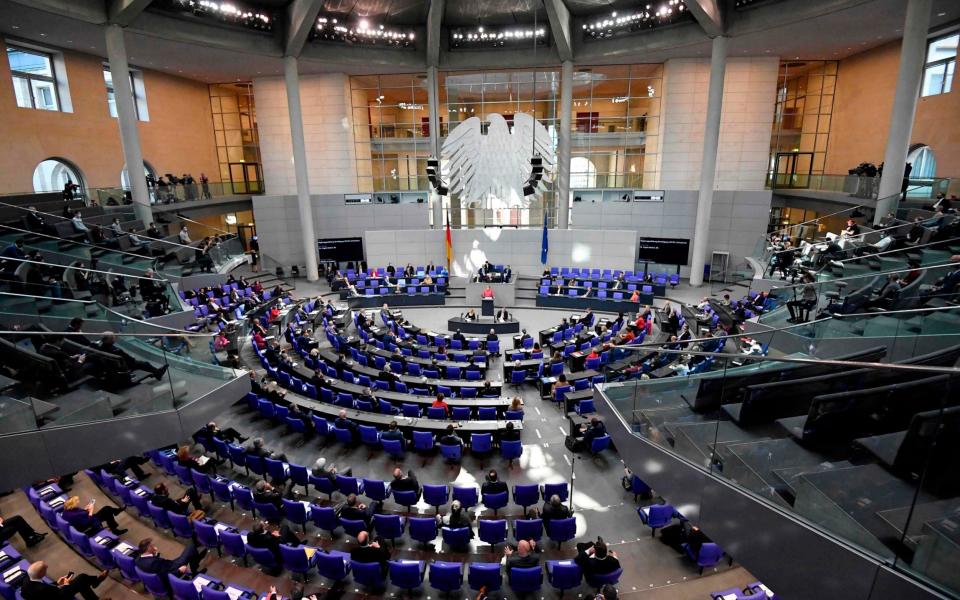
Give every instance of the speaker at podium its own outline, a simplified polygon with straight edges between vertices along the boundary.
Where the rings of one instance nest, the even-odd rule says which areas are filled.
[[[482,298],[481,303],[481,316],[488,317],[494,317],[494,298]]]

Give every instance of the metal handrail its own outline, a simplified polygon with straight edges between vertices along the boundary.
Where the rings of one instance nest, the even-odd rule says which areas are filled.
[[[122,250],[106,248],[85,242],[80,242],[72,240],[64,240],[64,238],[47,234],[23,229],[0,223],[0,226],[9,230],[20,232],[26,235],[32,235],[47,238],[58,241],[66,241],[87,247],[123,255],[131,256],[140,259],[145,259],[155,263],[156,259],[152,257],[127,252]],[[58,254],[63,254],[57,251],[44,249],[42,252],[50,252]],[[144,236],[147,240],[156,241],[155,239]],[[25,245],[28,243],[25,240]]]
[[[146,279],[157,282],[171,284],[170,280],[158,277],[151,277],[107,271],[86,267],[70,265],[63,265],[51,263],[43,261],[36,261],[12,257],[4,257],[3,260],[10,260],[22,263],[34,264],[57,269],[69,269],[87,271],[85,272],[100,273],[109,276],[139,279]]]

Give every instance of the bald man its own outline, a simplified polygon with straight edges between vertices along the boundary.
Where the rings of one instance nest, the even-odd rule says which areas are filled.
[[[505,565],[508,571],[512,568],[524,568],[537,567],[540,563],[540,559],[539,555],[533,552],[536,546],[535,540],[521,540],[518,543],[516,552],[509,545],[504,548]]]
[[[376,563],[380,564],[382,573],[386,575],[388,567],[388,562],[390,558],[390,551],[386,548],[382,547],[378,541],[371,542],[369,533],[366,531],[362,531],[358,534],[357,539],[359,546],[350,551],[350,556],[352,561],[366,563]]]
[[[43,561],[31,563],[27,570],[28,579],[23,584],[20,590],[20,595],[26,600],[68,600],[79,594],[85,600],[98,600],[98,595],[92,590],[100,585],[108,576],[108,572],[104,570],[97,576],[85,574],[79,574],[69,577],[65,576],[58,579],[55,585],[42,581],[47,574],[48,565]]]

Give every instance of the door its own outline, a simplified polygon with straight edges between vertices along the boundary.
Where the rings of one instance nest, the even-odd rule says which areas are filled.
[[[234,194],[257,193],[263,193],[262,179],[260,173],[260,165],[257,163],[229,163],[230,177]]]
[[[771,188],[805,188],[809,186],[811,177],[813,160],[813,153],[801,152],[789,152],[785,153],[777,153],[774,166],[774,176]]]

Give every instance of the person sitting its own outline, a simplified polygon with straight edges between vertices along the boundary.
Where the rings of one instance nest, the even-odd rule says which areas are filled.
[[[327,459],[323,457],[317,458],[317,460],[311,470],[314,477],[328,479],[332,484],[336,484],[336,477],[338,470],[336,466],[326,467]],[[352,468],[348,468],[342,471],[342,474],[348,477],[352,475]]]
[[[215,461],[206,457],[202,456],[198,458],[192,455],[188,445],[179,446],[176,452],[176,460],[179,465],[198,472],[208,474],[215,472]]]
[[[540,564],[540,555],[533,551],[537,545],[535,540],[520,540],[517,545],[517,550],[514,552],[512,548],[508,545],[504,547],[504,563],[508,573],[513,568],[527,568],[538,567]]]
[[[417,498],[419,499],[421,489],[418,481],[412,470],[409,469],[405,477],[403,472],[399,467],[395,467],[393,471],[393,479],[390,484],[391,490],[408,491],[413,491],[417,492]]]
[[[584,327],[592,327],[595,321],[595,315],[592,310],[589,306],[580,321]]]
[[[186,546],[179,556],[173,560],[161,558],[159,551],[151,538],[145,538],[138,543],[139,556],[135,561],[135,566],[145,572],[158,575],[165,581],[168,574],[185,574],[189,573],[195,576],[206,571],[199,569],[199,564],[206,555],[206,550],[199,551],[193,542]]]
[[[401,380],[398,375],[392,372],[391,368],[389,363],[385,363],[378,375],[378,379],[387,383],[391,389],[395,389],[397,382]]]
[[[853,218],[848,218],[846,223],[846,227],[842,230],[841,235],[843,237],[852,237],[856,236],[860,234],[860,229],[859,225],[855,222]]]
[[[269,549],[274,556],[277,563],[282,563],[282,559],[280,549],[281,544],[295,547],[299,546],[303,543],[298,536],[285,523],[276,529],[269,529],[269,524],[263,521],[257,521],[253,526],[247,537],[246,543],[250,546],[256,548]]]
[[[508,421],[506,425],[504,430],[499,434],[499,439],[501,442],[506,441],[520,441],[520,431],[515,428],[513,421]]]
[[[544,504],[541,513],[541,518],[544,523],[544,527],[548,526],[549,522],[554,519],[565,519],[570,517],[571,513],[569,508],[561,502],[559,495],[553,494]]]
[[[334,421],[334,426],[341,429],[345,429],[350,431],[355,444],[359,438],[359,431],[358,426],[355,422],[348,418],[346,410],[342,409],[338,412],[338,416]]]
[[[22,516],[18,515],[5,518],[0,516],[0,543],[6,542],[15,535],[19,534],[27,547],[32,547],[38,544],[46,537],[47,533],[39,533],[30,526]]]
[[[91,500],[85,507],[80,507],[80,500],[78,496],[72,496],[63,503],[62,518],[79,531],[90,534],[99,532],[106,525],[114,535],[121,535],[128,530],[120,528],[116,520],[117,516],[123,513],[122,509],[111,506],[105,506],[94,513],[95,500]]]
[[[46,582],[48,566],[44,561],[35,561],[27,567],[27,578],[20,587],[17,595],[25,600],[69,600],[79,595],[83,600],[98,600],[99,597],[93,590],[107,579],[109,572],[105,569],[96,576],[82,573],[78,574],[71,574],[58,578],[55,584]]]
[[[818,295],[813,276],[806,272],[803,277],[805,283],[802,288],[800,299],[791,300],[786,303],[790,314],[789,322],[795,323],[799,321],[802,311],[809,311],[816,306],[818,299]]]
[[[263,438],[257,437],[252,440],[251,444],[245,448],[245,452],[262,458],[270,458],[282,461],[287,463],[287,456],[283,453],[275,453],[265,447]]]
[[[157,367],[146,361],[140,360],[135,358],[116,345],[116,336],[114,332],[108,330],[104,332],[100,340],[96,343],[92,345],[102,352],[116,356],[121,358],[129,372],[124,374],[115,374],[112,376],[108,375],[107,378],[112,379],[118,375],[124,378],[117,381],[124,383],[130,383],[130,373],[138,370],[147,372],[157,380],[161,379],[168,369],[168,365]],[[104,364],[103,369],[107,371],[113,368],[112,365]]]
[[[283,491],[279,490],[265,480],[261,479],[255,483],[253,497],[255,502],[266,504],[272,504],[279,510],[282,506],[282,501],[285,497],[289,497],[292,489],[292,481],[288,481]]]
[[[431,405],[431,408],[442,408],[446,417],[449,417],[450,413],[450,409],[449,405],[445,402],[445,398],[443,393],[437,393],[435,399]]]
[[[455,433],[455,424],[449,424],[444,435],[439,438],[438,444],[446,446],[463,446],[463,439]]]
[[[503,493],[508,491],[508,487],[507,483],[499,479],[498,472],[494,469],[490,469],[486,475],[485,480],[481,487],[481,494],[496,494]]]
[[[386,547],[382,547],[379,541],[370,542],[370,534],[366,531],[360,531],[357,536],[358,546],[350,551],[350,558],[352,562],[363,563],[375,563],[380,565],[382,575],[386,577],[391,552]]]
[[[401,442],[401,447],[405,447],[405,439],[402,432],[399,428],[396,420],[392,420],[388,426],[387,430],[381,433],[381,440],[393,440]]]
[[[375,501],[369,506],[358,501],[356,494],[351,493],[347,497],[346,502],[337,509],[337,516],[341,519],[356,520],[360,520],[364,522],[367,529],[369,529],[372,521],[373,516],[377,511],[379,504]]]
[[[84,223],[80,211],[76,211],[73,215],[72,219],[72,223],[75,231],[80,232],[86,233],[90,231],[88,227]]]
[[[889,275],[883,286],[868,300],[864,306],[867,309],[877,309],[888,310],[899,295],[903,287],[900,275],[895,273]]]
[[[195,487],[187,488],[183,496],[177,499],[171,498],[168,489],[165,484],[161,482],[154,486],[153,495],[149,500],[155,505],[167,511],[182,515],[189,515],[191,503],[196,510],[203,510],[199,494]]]
[[[620,564],[615,552],[608,551],[606,543],[598,536],[597,541],[593,542],[577,543],[577,550],[578,554],[575,560],[576,564],[580,566],[582,572],[588,577],[592,575],[605,575],[611,573],[620,569]]]
[[[473,539],[474,535],[472,527],[472,520],[471,516],[467,510],[463,509],[461,502],[455,499],[451,504],[450,513],[445,517],[437,517],[441,524],[452,529],[465,528],[469,529],[469,537]]]

